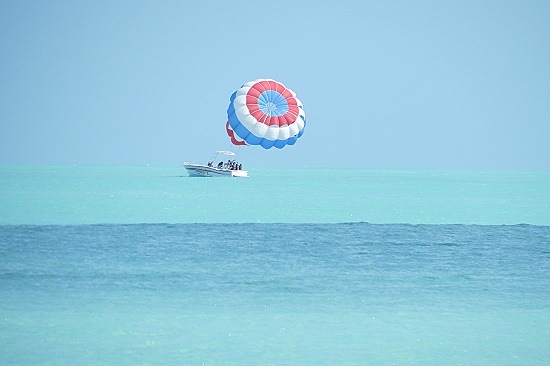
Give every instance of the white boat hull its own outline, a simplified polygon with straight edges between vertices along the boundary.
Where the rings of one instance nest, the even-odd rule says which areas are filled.
[[[243,170],[232,170],[214,167],[209,166],[201,164],[187,163],[187,162],[183,164],[189,175],[193,177],[248,177],[248,172]]]

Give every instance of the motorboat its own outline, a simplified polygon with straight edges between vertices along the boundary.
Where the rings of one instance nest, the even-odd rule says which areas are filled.
[[[206,165],[197,163],[184,162],[184,166],[191,177],[248,177],[248,172],[242,169],[242,165],[236,163],[235,159],[230,157],[235,157],[235,153],[224,150],[220,150],[215,152]],[[229,156],[228,160],[224,162],[223,160],[217,163],[215,163],[219,155]]]

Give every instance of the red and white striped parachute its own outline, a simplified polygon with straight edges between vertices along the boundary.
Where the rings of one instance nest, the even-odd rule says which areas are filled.
[[[233,144],[238,145],[259,145],[267,149],[272,147],[281,148],[287,145],[293,145],[303,133],[306,123],[305,113],[301,102],[293,91],[287,88],[283,84],[271,79],[258,79],[245,84],[231,95],[230,102],[227,112],[228,118],[226,125],[227,132]]]

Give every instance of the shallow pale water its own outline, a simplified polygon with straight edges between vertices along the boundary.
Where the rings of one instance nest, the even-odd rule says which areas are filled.
[[[182,166],[52,165],[2,165],[0,169],[0,224],[84,224],[107,223],[227,223],[257,222],[268,223],[327,223],[360,222],[380,223],[521,224],[550,225],[550,172],[508,172],[417,170],[377,170],[344,168],[262,169],[248,168],[251,176],[247,178],[189,178]]]
[[[550,363],[550,235],[548,173],[340,170],[338,177],[321,170],[256,170],[249,179],[188,178],[178,166],[2,166],[0,180],[0,364],[5,365],[182,365],[333,364],[352,365],[541,365]]]

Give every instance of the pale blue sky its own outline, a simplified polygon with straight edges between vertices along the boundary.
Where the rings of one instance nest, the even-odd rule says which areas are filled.
[[[259,78],[274,78],[294,90],[302,101],[308,118],[305,133],[296,145],[280,149],[245,148],[241,160],[253,166],[338,166],[436,168],[550,169],[550,1],[273,1],[22,1],[0,0],[0,163],[180,163],[186,160],[206,161],[214,150],[231,148],[225,132],[226,111],[231,93],[245,82]]]

